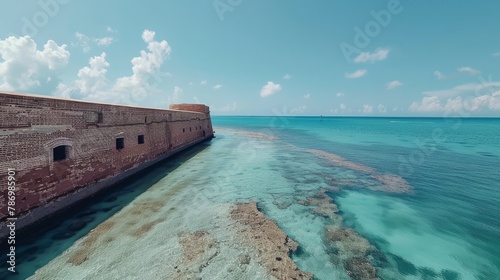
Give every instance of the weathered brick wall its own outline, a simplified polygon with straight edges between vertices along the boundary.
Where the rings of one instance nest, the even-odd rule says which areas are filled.
[[[173,104],[169,106],[170,111],[171,110],[175,110],[188,111],[204,113],[209,113],[209,108],[206,106],[202,104]]]
[[[212,138],[213,131],[208,107],[198,104],[185,104],[174,106],[175,110],[165,110],[103,104],[0,92],[0,222],[5,220],[7,211],[7,168],[15,168],[17,184],[16,193],[16,215],[25,214],[39,206],[86,186],[111,178],[178,149],[205,138]],[[65,145],[67,159],[59,161],[53,160],[53,148]],[[116,149],[116,138],[124,138],[124,149]],[[139,135],[143,135],[144,143],[139,145]],[[191,112],[186,111],[191,108]]]

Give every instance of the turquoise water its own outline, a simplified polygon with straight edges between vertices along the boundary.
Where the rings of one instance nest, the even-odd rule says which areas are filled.
[[[344,222],[367,238],[389,258],[394,258],[399,275],[388,272],[385,278],[431,279],[431,275],[448,279],[500,279],[500,171],[500,120],[496,119],[382,118],[322,118],[264,118],[215,118],[214,123],[218,126],[252,129],[256,131],[271,132],[282,140],[298,147],[318,149],[339,155],[351,161],[375,168],[379,171],[399,175],[405,178],[414,189],[413,193],[396,195],[379,192],[369,192],[346,188],[333,198],[343,212]],[[305,165],[311,165],[302,159],[295,159]],[[287,172],[298,172],[291,169]]]
[[[325,232],[336,220],[319,215],[301,201],[314,196],[323,188],[340,210],[337,214],[342,220],[333,226],[353,229],[371,245],[366,257],[377,270],[377,275],[382,279],[500,279],[500,154],[500,119],[384,118],[333,118],[253,117],[213,117],[217,138],[156,167],[72,214],[60,225],[54,225],[51,230],[34,238],[20,249],[19,279],[24,279],[38,269],[33,279],[98,279],[118,279],[119,275],[131,276],[168,275],[170,267],[156,263],[158,250],[176,252],[178,248],[172,240],[181,233],[204,229],[221,238],[228,238],[218,224],[224,217],[227,205],[235,202],[256,201],[266,216],[275,220],[280,228],[300,244],[300,249],[291,256],[301,270],[314,273],[316,279],[349,279],[345,270],[345,259],[353,252],[348,250],[353,244],[334,244],[325,238]],[[154,229],[132,244],[119,234],[126,235],[127,228],[117,228],[116,240],[94,254],[80,266],[69,265],[66,261],[71,253],[83,246],[78,240],[98,224],[108,219],[119,225],[127,223],[136,204],[160,197],[166,206],[142,219],[161,219]],[[225,269],[234,253],[229,245],[200,275],[204,279],[253,279],[263,271],[256,267],[249,269],[255,274],[237,275],[234,269]],[[388,191],[379,175],[388,175],[398,179],[392,187],[406,183],[412,190]],[[70,225],[83,220],[85,227],[72,231],[71,236],[64,236]],[[138,258],[149,260],[146,266],[134,266]],[[244,131],[270,135],[249,134]],[[112,275],[111,270],[121,272]]]

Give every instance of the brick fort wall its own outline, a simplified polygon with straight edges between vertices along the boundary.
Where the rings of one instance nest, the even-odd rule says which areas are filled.
[[[16,171],[16,216],[28,216],[38,208],[91,185],[97,185],[103,182],[115,182],[114,178],[131,175],[132,171],[138,171],[146,163],[165,158],[174,153],[203,140],[213,138],[213,131],[208,107],[200,104],[179,104],[171,105],[169,110],[156,109],[95,103],[30,95],[0,92],[0,229],[4,226],[7,215],[7,169],[13,167]],[[31,217],[31,222],[62,208],[57,205],[35,217]],[[110,184],[103,183],[99,185],[105,187]]]

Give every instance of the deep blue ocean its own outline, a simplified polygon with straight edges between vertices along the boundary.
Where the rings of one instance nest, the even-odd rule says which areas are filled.
[[[63,223],[53,225],[42,234],[30,237],[19,248],[18,279],[24,279],[39,269],[32,279],[92,279],[98,275],[103,277],[113,269],[131,277],[142,266],[134,267],[134,254],[128,254],[127,250],[138,252],[156,240],[169,239],[168,235],[159,237],[158,232],[194,230],[199,227],[210,228],[210,221],[194,223],[196,217],[228,203],[256,201],[266,216],[274,220],[282,230],[300,244],[300,249],[291,256],[300,269],[313,273],[316,279],[350,279],[345,270],[347,260],[362,251],[377,271],[377,276],[382,279],[500,279],[500,119],[400,118],[273,117],[212,117],[216,138],[144,172],[68,214]],[[83,266],[75,267],[67,263],[67,255],[84,245],[78,240],[108,218],[126,224],[126,211],[141,201],[162,196],[167,191],[168,218],[155,226],[155,232],[131,245],[120,239],[100,248]],[[323,190],[338,207],[337,218],[319,216],[302,202]],[[326,232],[340,228],[353,230],[357,239],[329,241]],[[219,278],[206,272],[203,279],[231,279],[231,274]],[[123,228],[113,233],[118,236],[127,230]],[[119,279],[117,274],[109,274],[109,279]],[[0,278],[13,276],[2,272]]]

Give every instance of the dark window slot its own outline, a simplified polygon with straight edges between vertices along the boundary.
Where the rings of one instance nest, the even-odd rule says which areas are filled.
[[[124,148],[124,138],[116,138],[116,149],[119,150]]]

